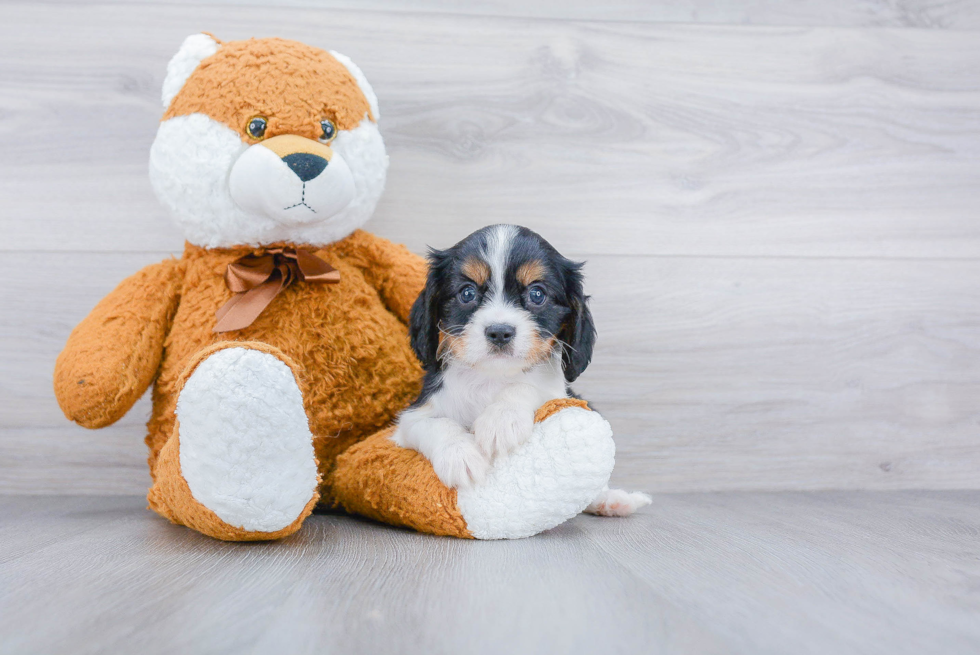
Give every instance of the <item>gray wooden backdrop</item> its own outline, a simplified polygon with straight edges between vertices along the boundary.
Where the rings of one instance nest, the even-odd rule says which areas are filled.
[[[64,420],[50,391],[52,365],[72,326],[123,277],[182,248],[182,239],[152,195],[147,176],[148,152],[160,113],[159,92],[167,61],[187,34],[207,30],[224,39],[278,35],[345,52],[361,65],[377,90],[391,162],[388,190],[369,229],[421,252],[427,244],[443,247],[488,222],[519,222],[541,232],[566,254],[585,260],[600,337],[593,365],[578,386],[611,420],[620,446],[615,482],[652,491],[811,489],[979,488],[980,472],[980,3],[929,1],[786,2],[689,0],[680,3],[483,0],[475,3],[308,0],[271,8],[251,1],[197,6],[175,2],[0,2],[0,493],[143,493],[148,483],[142,439],[146,399],[114,427],[91,433]]]

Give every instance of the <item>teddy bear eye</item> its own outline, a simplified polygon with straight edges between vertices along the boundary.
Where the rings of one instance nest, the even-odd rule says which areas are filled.
[[[264,136],[267,126],[267,122],[265,118],[259,116],[251,118],[247,126],[247,131],[250,136],[254,138],[259,139]]]
[[[322,135],[317,139],[322,143],[328,143],[336,137],[337,131],[335,124],[328,119],[320,120]]]

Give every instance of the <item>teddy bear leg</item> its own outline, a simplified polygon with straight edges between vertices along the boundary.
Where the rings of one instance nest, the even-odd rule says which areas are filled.
[[[160,453],[148,499],[151,508],[172,521],[218,539],[233,541],[269,540],[284,537],[298,530],[317,502],[319,477],[303,398],[294,373],[294,364],[277,350],[264,344],[243,342],[218,344],[200,353],[184,373],[178,394],[174,432]]]
[[[389,428],[349,448],[338,460],[330,481],[335,503],[346,510],[386,522],[433,534],[482,539],[522,538],[550,529],[584,511],[606,486],[614,465],[615,449],[609,424],[597,413],[588,409],[586,402],[574,399],[559,399],[548,402],[536,412],[533,436],[507,458],[496,461],[482,484],[458,490],[445,487],[435,474],[430,463],[420,453],[397,446],[390,438],[393,430]]]
[[[394,428],[387,428],[353,445],[338,457],[326,481],[325,502],[348,512],[368,517],[383,522],[437,535],[471,538],[464,519],[457,508],[457,491],[442,484],[428,460],[419,452],[401,447],[391,440]]]

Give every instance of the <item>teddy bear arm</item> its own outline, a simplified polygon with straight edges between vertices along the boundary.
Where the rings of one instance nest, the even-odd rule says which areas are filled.
[[[411,307],[424,286],[427,272],[427,265],[424,259],[408,250],[405,246],[393,243],[383,238],[359,230],[352,237],[351,244],[357,250],[355,260],[359,261],[366,279],[376,290],[388,309],[403,323],[407,324]]]
[[[56,363],[54,377],[55,393],[60,406],[67,418],[87,428],[97,428],[112,424],[125,414],[153,382],[162,357],[164,342],[178,303],[182,268],[179,260],[168,260],[147,267],[125,280],[103,299],[72,332]]]

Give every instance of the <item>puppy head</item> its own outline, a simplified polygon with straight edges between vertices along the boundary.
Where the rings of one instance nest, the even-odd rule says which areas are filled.
[[[369,219],[383,190],[388,159],[376,123],[378,113],[376,97],[360,70],[344,55],[281,39],[257,39],[220,43],[205,33],[188,37],[169,65],[163,88],[164,115],[151,151],[150,178],[159,199],[167,206],[191,243],[208,248],[286,242],[324,245],[343,238]]]
[[[543,238],[526,228],[509,225],[496,225],[479,230],[451,248],[429,253],[430,267],[425,288],[411,309],[410,324],[413,349],[427,370],[442,368],[452,362],[488,371],[505,373],[526,370],[560,354],[566,380],[571,382],[581,374],[590,362],[596,334],[582,284],[581,265],[564,258]]]

